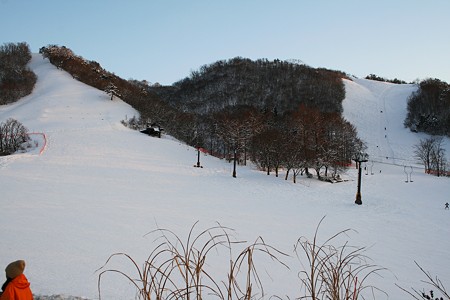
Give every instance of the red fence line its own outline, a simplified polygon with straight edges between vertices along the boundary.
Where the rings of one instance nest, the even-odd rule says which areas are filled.
[[[435,175],[439,174],[438,173],[438,171],[436,170],[431,169],[427,169],[426,168],[425,173]],[[445,171],[441,170],[440,172],[439,170],[440,175],[445,176],[449,176],[450,178],[450,171]]]
[[[40,150],[39,153],[40,156],[44,151],[46,149],[47,143],[47,139],[45,133],[34,132],[32,133],[28,133],[28,135],[40,135],[42,136],[44,141],[43,145]]]

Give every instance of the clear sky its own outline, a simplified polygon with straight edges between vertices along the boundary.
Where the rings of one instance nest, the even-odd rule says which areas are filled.
[[[450,0],[271,0],[49,0],[0,0],[0,43],[15,42],[27,42],[35,53],[41,47],[50,44],[64,45],[86,59],[97,61],[106,69],[126,79],[146,80],[152,83],[170,84],[183,78],[203,65],[238,56],[253,59],[298,59],[312,67],[322,67],[342,71],[360,78],[372,73],[390,79],[397,78],[408,81],[433,77],[450,83]]]

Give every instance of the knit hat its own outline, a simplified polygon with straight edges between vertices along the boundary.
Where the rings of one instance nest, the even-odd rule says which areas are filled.
[[[25,261],[23,260],[18,260],[16,261],[11,263],[7,266],[5,270],[7,279],[8,278],[13,279],[18,276],[22,274],[25,268]]]

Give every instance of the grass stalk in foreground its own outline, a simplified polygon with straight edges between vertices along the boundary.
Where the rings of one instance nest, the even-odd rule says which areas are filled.
[[[158,234],[159,243],[150,254],[142,267],[130,256],[125,253],[116,253],[111,255],[100,269],[98,280],[99,299],[101,299],[101,282],[106,273],[118,273],[135,286],[138,292],[139,299],[149,300],[154,299],[158,300],[179,299],[210,299],[214,298],[226,300],[241,299],[253,299],[257,297],[264,297],[264,291],[254,260],[255,253],[261,253],[268,256],[273,260],[283,264],[277,257],[284,254],[273,247],[265,243],[261,237],[238,253],[237,257],[233,260],[234,245],[246,243],[242,241],[236,241],[232,239],[232,229],[219,225],[208,228],[196,234],[194,232],[197,222],[191,228],[185,242],[173,231],[166,229],[157,229],[147,234]],[[224,280],[220,280],[209,272],[207,260],[213,250],[219,252],[220,248],[226,248],[229,252],[229,272]],[[136,272],[136,278],[118,269],[105,269],[110,262],[118,256],[126,258],[132,265]]]

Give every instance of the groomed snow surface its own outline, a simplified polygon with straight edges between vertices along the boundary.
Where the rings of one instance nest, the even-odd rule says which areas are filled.
[[[39,78],[33,93],[14,104],[0,107],[0,123],[11,117],[20,121],[32,132],[45,134],[47,144],[40,155],[38,150],[44,142],[40,134],[35,138],[39,145],[36,150],[0,158],[0,224],[1,232],[0,267],[18,259],[27,260],[26,274],[36,295],[59,295],[54,300],[72,296],[98,300],[97,281],[100,269],[112,253],[126,252],[141,265],[159,241],[147,233],[158,228],[168,228],[185,240],[192,225],[197,221],[196,232],[219,224],[235,229],[235,239],[253,242],[260,236],[269,244],[292,256],[280,258],[290,266],[290,271],[261,255],[254,258],[265,287],[266,294],[294,298],[301,296],[298,273],[307,262],[299,262],[294,253],[294,244],[302,235],[312,239],[315,229],[322,217],[326,216],[319,231],[319,239],[323,241],[339,231],[349,228],[356,230],[345,237],[351,245],[367,248],[366,255],[372,259],[371,263],[387,268],[369,282],[389,294],[376,293],[376,299],[409,299],[408,295],[396,286],[429,290],[420,280],[425,279],[413,261],[441,279],[450,289],[450,211],[444,209],[444,204],[450,200],[450,180],[424,174],[423,169],[413,158],[413,145],[426,135],[412,133],[403,127],[407,97],[416,88],[411,85],[397,85],[360,79],[345,82],[347,97],[344,102],[344,116],[357,127],[360,137],[368,142],[370,158],[362,179],[362,206],[354,205],[358,173],[352,168],[341,176],[349,181],[333,184],[302,177],[295,183],[284,180],[284,173],[277,178],[250,167],[238,166],[236,179],[231,177],[232,165],[223,160],[202,154],[201,159],[202,168],[194,168],[197,158],[196,150],[166,136],[152,138],[122,126],[120,121],[138,114],[133,108],[118,99],[111,101],[105,93],[80,83],[63,71],[57,69],[39,55],[34,55],[30,65]],[[102,299],[135,299],[136,291],[126,280],[115,274],[108,274],[103,278]],[[228,256],[219,256],[212,252],[210,266],[218,281],[226,279]],[[117,259],[109,266],[125,271],[136,277],[125,259]],[[450,141],[446,139],[447,156],[450,155]],[[224,259],[224,263],[218,266],[214,262]],[[245,247],[236,246],[238,252]]]

